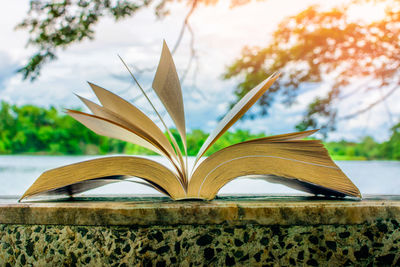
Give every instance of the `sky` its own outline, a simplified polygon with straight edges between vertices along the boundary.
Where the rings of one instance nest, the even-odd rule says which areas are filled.
[[[141,10],[130,18],[116,22],[110,18],[102,18],[95,28],[95,39],[77,44],[58,52],[58,59],[44,66],[40,77],[34,82],[24,81],[16,72],[34,52],[34,48],[25,46],[30,35],[24,30],[15,31],[15,27],[26,15],[30,1],[9,1],[6,8],[0,9],[0,99],[15,104],[33,104],[45,107],[52,105],[60,109],[84,107],[73,93],[95,100],[86,81],[89,81],[108,89],[132,101],[151,116],[150,107],[140,95],[138,88],[133,85],[117,55],[121,56],[133,69],[151,69],[146,72],[136,72],[138,78],[144,88],[150,88],[164,39],[172,49],[178,37],[181,26],[189,7],[182,2],[170,5],[171,14],[162,20],[156,18],[151,8]],[[200,6],[190,18],[190,23],[195,33],[195,47],[198,55],[197,68],[192,70],[182,84],[187,125],[188,129],[200,128],[206,131],[211,131],[220,117],[226,113],[229,104],[234,98],[232,93],[238,80],[222,80],[221,77],[227,66],[235,60],[244,46],[262,46],[267,43],[276,25],[285,17],[295,14],[318,0],[269,0],[267,1],[254,1],[249,4],[231,9],[229,5],[230,1],[221,1],[215,6]],[[329,135],[329,140],[357,140],[366,135],[371,135],[379,141],[387,139],[389,135],[389,128],[393,123],[386,114],[390,111],[392,117],[398,120],[400,113],[400,94],[395,93],[386,105],[382,105],[354,119],[340,122],[336,131]],[[238,122],[235,127],[249,130],[256,133],[279,134],[294,131],[296,125],[300,120],[307,104],[317,95],[323,95],[327,86],[323,84],[316,90],[305,90],[298,99],[297,103],[289,108],[277,102],[272,107],[268,117]],[[186,34],[174,56],[178,73],[181,77],[190,57],[190,36]],[[367,104],[356,100],[345,104],[340,109],[350,111]],[[165,117],[170,126],[172,121]],[[158,101],[156,106],[161,108]]]

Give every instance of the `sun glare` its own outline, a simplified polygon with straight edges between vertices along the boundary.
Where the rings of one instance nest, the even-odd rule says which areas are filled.
[[[366,22],[370,22],[377,21],[384,19],[385,15],[385,8],[388,6],[383,3],[370,2],[368,3],[356,4],[352,6],[349,10],[349,17],[354,20],[362,20]]]

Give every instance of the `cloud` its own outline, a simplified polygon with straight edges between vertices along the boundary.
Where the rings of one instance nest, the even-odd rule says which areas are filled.
[[[3,92],[8,80],[12,77],[16,75],[16,71],[17,71],[19,67],[18,63],[11,58],[8,54],[2,51],[0,51],[0,63],[1,61],[0,68],[0,92]]]

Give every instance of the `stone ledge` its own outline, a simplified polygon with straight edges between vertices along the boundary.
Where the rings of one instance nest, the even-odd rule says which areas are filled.
[[[255,224],[262,225],[344,225],[369,223],[379,220],[395,220],[400,221],[400,196],[367,196],[361,201],[343,199],[339,200],[304,196],[251,196],[221,197],[212,201],[181,201],[175,202],[163,197],[120,197],[80,197],[69,200],[62,200],[47,202],[31,202],[17,203],[17,197],[0,197],[0,224],[39,225],[94,225],[98,226],[117,225],[190,225],[230,224],[235,225]]]
[[[24,225],[0,224],[0,266],[200,266],[369,266],[400,266],[400,238],[399,221],[391,220],[353,225],[293,225],[289,226],[273,225],[229,225],[225,224],[198,225],[106,226],[42,225]]]

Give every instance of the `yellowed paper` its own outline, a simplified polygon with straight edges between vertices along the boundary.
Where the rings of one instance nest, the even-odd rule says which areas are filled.
[[[170,52],[164,40],[162,52],[160,60],[153,82],[152,86],[158,96],[168,112],[175,124],[180,134],[186,151],[186,132],[184,110],[182,92],[180,83],[172,57]]]
[[[232,108],[218,124],[212,133],[211,133],[203,144],[198,153],[195,161],[195,165],[198,161],[204,154],[215,142],[224,133],[239,119],[243,116],[246,111],[262,96],[275,81],[279,76],[279,74],[273,74],[250,91]]]

